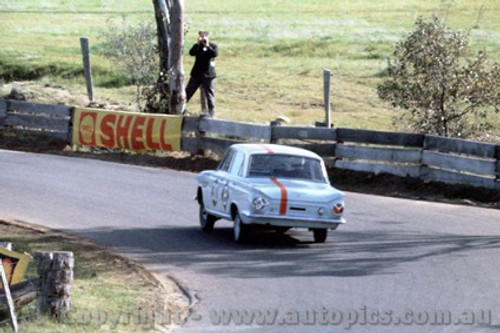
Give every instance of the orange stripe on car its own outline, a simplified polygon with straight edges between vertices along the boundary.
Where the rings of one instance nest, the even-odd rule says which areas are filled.
[[[287,206],[287,200],[288,202],[287,195],[287,190],[285,186],[276,179],[277,178],[272,177],[271,180],[274,184],[278,186],[281,192],[280,208],[279,213],[280,215],[284,215],[286,214]]]
[[[267,151],[268,154],[274,154],[274,152],[271,148],[264,144],[261,144],[260,146]]]

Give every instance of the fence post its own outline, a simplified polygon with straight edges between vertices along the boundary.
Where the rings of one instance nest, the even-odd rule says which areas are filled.
[[[12,243],[8,242],[0,242],[0,248],[4,248],[10,251],[12,251]]]
[[[69,114],[70,118],[68,122],[67,145],[68,144],[71,148],[73,145],[73,123],[74,119],[75,107],[70,107],[69,110]]]
[[[40,251],[33,254],[36,261],[40,284],[39,293],[37,303],[37,313],[44,314],[48,314],[52,317],[59,319],[64,318],[70,310],[71,304],[71,286],[73,278],[74,257],[72,252],[58,251],[50,252]]]
[[[323,71],[324,85],[324,95],[325,115],[326,127],[331,129],[331,122],[330,101],[330,83],[331,71],[328,69],[324,69]]]
[[[207,117],[203,114],[199,116],[197,120],[197,130],[195,133],[195,134],[198,139],[198,148],[196,154],[197,155],[205,156],[205,151],[203,148],[199,148],[200,146],[200,144],[206,136],[206,132],[201,130],[200,127],[200,123]]]
[[[274,127],[279,126],[279,122],[276,120],[270,122],[271,133],[270,138],[270,143],[272,144],[276,144],[278,142],[278,138],[276,138]]]
[[[91,68],[90,60],[89,39],[85,37],[81,37],[80,39],[82,56],[83,60],[84,71],[86,83],[89,100],[91,103],[94,101],[93,94],[93,86]]]
[[[495,148],[496,167],[495,174],[495,189],[500,191],[500,144],[497,144]]]
[[[4,127],[5,120],[6,116],[7,106],[7,102],[3,100],[0,100],[0,129],[3,129]]]
[[[270,127],[271,131],[270,138],[270,143],[277,144],[279,139],[276,134],[275,129],[276,126],[282,126],[283,123],[289,123],[290,121],[291,120],[287,117],[282,115],[282,116],[277,117],[275,120],[270,122]]]
[[[428,151],[428,138],[429,138],[427,134],[423,134],[423,136],[420,154],[419,164],[418,179],[425,181],[427,181],[426,175],[428,175],[428,165],[423,163],[424,159],[424,154],[427,149]]]
[[[6,273],[3,267],[2,259],[0,257],[0,269],[1,281],[2,283],[4,296],[6,297],[9,310],[9,312],[11,319],[11,324],[14,331],[14,332],[18,332],[18,324],[13,301],[11,296],[9,284],[8,282]]]

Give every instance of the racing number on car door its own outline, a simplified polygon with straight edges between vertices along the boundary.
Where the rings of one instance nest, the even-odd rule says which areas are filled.
[[[230,167],[232,164],[234,157],[234,150],[230,149],[226,153],[220,163],[216,171],[216,175],[211,187],[211,202],[215,210],[220,211],[226,211],[227,201],[228,196],[226,191],[226,201],[225,204],[222,195],[225,186],[228,182],[227,178],[229,174]]]
[[[224,211],[227,212],[228,210],[229,192],[228,180],[225,181],[221,181],[220,183],[221,193],[221,203]]]
[[[212,187],[212,191],[211,195],[212,199],[212,203],[215,208],[220,211],[227,212],[229,211],[228,207],[229,197],[229,182],[227,178],[222,176],[217,179],[214,183]]]
[[[218,180],[217,180],[213,182],[211,188],[211,200],[212,206],[215,208],[217,206],[218,200],[218,190],[217,186]]]
[[[239,182],[238,178],[242,177],[242,172],[244,161],[244,154],[241,152],[237,152],[234,156],[229,171],[228,169],[227,179],[226,183],[222,187],[221,200],[225,211],[228,215],[230,212],[230,203],[237,201],[238,193],[238,186],[235,185]]]
[[[233,188],[236,179],[241,176],[241,170],[243,165],[244,157],[243,153],[230,150],[224,157],[220,165],[217,170],[217,175],[211,190],[211,200],[216,210],[221,211],[228,214],[230,210],[230,205]]]

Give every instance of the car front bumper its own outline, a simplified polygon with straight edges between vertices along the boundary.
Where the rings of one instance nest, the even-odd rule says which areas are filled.
[[[321,219],[304,217],[284,216],[267,216],[252,214],[247,212],[243,212],[241,217],[244,224],[254,224],[275,226],[284,227],[309,228],[332,229],[336,229],[338,225],[346,223],[346,220],[344,218],[330,219]]]

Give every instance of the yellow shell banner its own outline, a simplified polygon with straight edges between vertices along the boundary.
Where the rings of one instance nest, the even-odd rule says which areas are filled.
[[[183,118],[179,115],[162,115],[92,109],[77,108],[74,112],[73,119],[72,145],[77,145],[116,148],[138,151],[154,150],[169,151],[181,151],[182,122]]]
[[[12,251],[0,247],[0,258],[2,262],[7,279],[9,285],[13,285],[22,282],[29,262],[30,260],[30,256],[26,254],[22,254]],[[3,289],[3,286],[0,278],[0,289]]]

